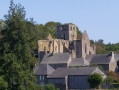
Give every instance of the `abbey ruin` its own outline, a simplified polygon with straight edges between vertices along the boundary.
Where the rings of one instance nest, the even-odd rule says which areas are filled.
[[[119,59],[119,55],[112,52],[109,54],[96,54],[96,47],[95,45],[91,45],[90,42],[87,32],[85,30],[81,38],[81,40],[77,40],[77,29],[76,25],[72,24],[64,24],[66,25],[57,26],[57,39],[53,39],[51,35],[50,34],[48,35],[46,40],[39,40],[38,43],[38,52],[40,63],[40,64],[35,67],[34,70],[34,74],[36,75],[38,84],[43,86],[46,84],[54,84],[54,85],[62,90],[79,89],[89,89],[90,87],[88,80],[88,76],[96,72],[97,73],[99,73],[105,80],[106,76],[104,72],[107,70],[112,71],[116,71],[117,65],[116,61]],[[103,71],[99,69],[100,68],[93,66],[93,67],[90,65],[94,65],[101,66],[103,69]]]

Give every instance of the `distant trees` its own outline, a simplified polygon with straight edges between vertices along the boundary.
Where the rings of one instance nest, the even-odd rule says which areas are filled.
[[[59,22],[47,22],[45,25],[48,30],[48,31],[52,36],[53,38],[57,38],[57,26],[61,25],[61,23]]]
[[[111,51],[116,51],[114,52],[119,53],[119,43],[114,44],[108,43],[109,44],[104,44],[103,40],[104,41],[105,40],[99,39],[96,43],[95,41],[96,49],[96,53],[99,54],[107,54]],[[92,43],[93,43],[92,39],[91,42]]]
[[[98,87],[103,81],[103,79],[101,75],[97,73],[95,73],[91,75],[88,77],[88,82],[90,83],[90,87],[93,88],[98,88]]]

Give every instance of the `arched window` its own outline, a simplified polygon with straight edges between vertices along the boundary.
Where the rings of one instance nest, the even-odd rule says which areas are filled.
[[[75,26],[74,25],[73,30],[75,30]]]
[[[70,28],[72,31],[72,26]]]
[[[87,44],[85,44],[85,53],[87,53]]]

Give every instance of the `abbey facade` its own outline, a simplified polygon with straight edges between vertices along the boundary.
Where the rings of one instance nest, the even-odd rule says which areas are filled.
[[[62,25],[57,27],[57,39],[52,39],[51,35],[49,34],[46,40],[39,40],[38,43],[38,51],[40,60],[42,61],[43,58],[46,53],[70,53],[72,58],[85,58],[86,56],[87,55],[91,55],[95,54],[96,50],[96,49],[95,45],[90,45],[90,41],[89,39],[86,31],[84,31],[83,35],[81,39],[82,40],[77,40],[77,31],[76,27],[77,29],[76,25],[70,24],[66,24],[68,25]]]

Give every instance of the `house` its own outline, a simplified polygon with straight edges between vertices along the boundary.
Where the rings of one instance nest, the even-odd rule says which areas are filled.
[[[60,68],[67,68],[69,65],[71,61],[71,55],[68,53],[47,53],[49,54],[45,54],[45,56],[44,56],[42,61],[41,64],[48,64],[55,69]]]
[[[89,89],[90,87],[90,83],[89,85],[88,79],[89,75],[94,74],[92,73],[97,73],[101,74],[103,78],[106,78],[106,76],[99,68],[95,67],[81,67],[77,68],[59,68],[54,71],[51,75],[48,75],[48,83],[51,84],[51,83],[55,85],[55,87],[60,88],[61,90],[76,89]]]
[[[115,55],[114,52],[111,52],[111,53],[107,55],[108,54],[100,54],[92,55],[88,55],[86,59],[88,59],[86,60],[90,62],[90,64],[102,66],[102,67],[104,71],[108,70],[111,71],[115,71],[117,66],[117,65],[114,55]]]
[[[34,68],[34,75],[36,76],[37,80],[37,84],[44,86],[46,83],[47,85],[47,76],[51,74],[55,71],[50,65],[46,64],[40,64],[35,67]]]

